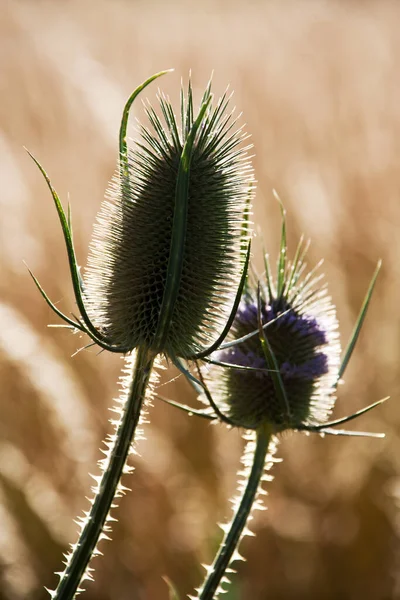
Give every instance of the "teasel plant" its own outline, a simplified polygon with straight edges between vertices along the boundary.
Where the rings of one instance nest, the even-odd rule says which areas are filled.
[[[199,393],[199,399],[207,404],[207,408],[196,409],[162,398],[166,402],[189,413],[242,430],[246,444],[242,458],[243,469],[239,473],[239,495],[233,501],[235,507],[232,522],[220,525],[225,534],[213,564],[205,567],[207,574],[203,584],[190,600],[212,600],[228,590],[223,586],[228,584],[233,562],[242,558],[237,548],[244,535],[253,535],[247,524],[252,517],[252,510],[264,508],[261,497],[266,494],[261,482],[273,480],[269,472],[274,463],[280,461],[275,455],[280,434],[289,430],[324,435],[359,436],[381,438],[385,434],[337,429],[343,424],[357,418],[389,399],[384,398],[344,418],[329,420],[336,398],[337,385],[341,382],[360,334],[381,265],[380,261],[374,273],[349,342],[341,358],[341,353],[336,312],[320,270],[322,262],[312,269],[307,269],[306,258],[309,244],[301,237],[292,261],[287,260],[286,215],[279,197],[274,193],[281,207],[282,223],[280,244],[275,277],[272,272],[268,255],[264,259],[265,273],[261,279],[251,270],[227,341],[201,366],[196,362],[196,372],[187,371],[186,375]]]
[[[139,125],[139,135],[132,150],[128,150],[127,139],[128,118],[133,102],[150,83],[169,71],[164,71],[151,76],[133,92],[124,107],[119,134],[119,158],[117,172],[99,212],[90,247],[87,268],[82,277],[74,246],[70,207],[65,211],[46,171],[32,155],[52,195],[64,236],[73,288],[79,316],[64,314],[50,299],[34,275],[33,280],[48,305],[64,322],[63,326],[90,338],[89,345],[127,356],[121,397],[117,400],[115,430],[105,441],[104,460],[100,461],[101,475],[97,477],[89,510],[78,521],[81,529],[78,541],[67,555],[57,588],[49,593],[54,600],[70,600],[83,590],[81,581],[93,578],[90,560],[98,552],[98,540],[109,537],[112,510],[125,489],[120,482],[121,476],[131,470],[127,463],[145,406],[151,401],[156,373],[155,368],[163,358],[185,373],[188,362],[205,360],[224,342],[236,314],[246,279],[250,253],[250,231],[249,218],[254,181],[247,137],[229,108],[230,96],[226,93],[215,104],[209,81],[201,100],[199,111],[195,114],[192,89],[189,79],[187,94],[181,89],[179,120],[165,94],[158,94],[158,113],[148,102],[143,105],[149,125]]]

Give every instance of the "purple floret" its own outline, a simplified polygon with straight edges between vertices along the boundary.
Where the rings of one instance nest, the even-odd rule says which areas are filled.
[[[288,301],[272,299],[270,304],[262,303],[261,314],[263,324],[276,320],[270,327],[265,329],[265,334],[278,360],[280,373],[286,382],[291,380],[311,382],[326,374],[329,368],[327,355],[320,350],[327,344],[327,335],[315,317],[305,314],[301,314],[296,310],[290,308]],[[268,367],[258,337],[254,335],[252,339],[218,354],[218,360],[235,365],[260,369],[260,373],[237,371],[243,376],[255,376],[259,379],[268,376]],[[240,330],[241,334],[257,330],[258,311],[256,303],[248,299],[241,303],[236,318],[236,324]],[[282,353],[282,349],[286,347],[287,351]]]
[[[317,354],[311,359],[299,365],[295,365],[285,362],[280,366],[280,372],[284,379],[302,379],[308,381],[315,380],[328,372],[328,360],[326,354],[321,353]]]

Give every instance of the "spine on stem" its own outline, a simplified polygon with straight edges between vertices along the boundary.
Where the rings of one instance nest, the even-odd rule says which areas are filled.
[[[222,584],[229,583],[226,573],[231,562],[241,558],[237,550],[241,538],[249,532],[246,527],[253,508],[257,508],[257,496],[261,489],[260,485],[262,481],[272,479],[264,472],[271,467],[276,447],[276,439],[273,435],[270,427],[266,425],[259,428],[258,432],[249,434],[247,446],[245,450],[243,460],[245,468],[244,472],[243,493],[238,502],[235,514],[229,526],[221,526],[226,533],[212,566],[207,567],[207,576],[205,582],[198,591],[198,595],[191,600],[211,600],[224,591]]]
[[[96,549],[97,544],[100,539],[107,539],[110,527],[107,521],[111,520],[110,510],[116,506],[112,503],[125,491],[120,482],[122,474],[130,470],[126,465],[127,459],[131,451],[131,445],[138,424],[143,403],[148,390],[154,362],[154,354],[149,352],[148,348],[138,348],[126,386],[126,396],[120,400],[122,405],[121,409],[114,409],[120,413],[120,418],[115,424],[115,433],[109,436],[105,443],[107,449],[104,450],[105,458],[99,462],[104,474],[94,480],[98,483],[93,489],[94,495],[90,509],[78,522],[81,527],[81,532],[77,543],[72,546],[72,550],[66,557],[66,568],[60,575],[60,581],[55,591],[48,591],[54,600],[72,600],[78,592],[83,591],[79,586],[84,579],[92,579],[89,563],[92,556],[100,552]]]

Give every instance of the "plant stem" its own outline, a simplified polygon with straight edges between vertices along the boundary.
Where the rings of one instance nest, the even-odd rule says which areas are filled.
[[[84,522],[78,543],[73,546],[73,550],[67,561],[67,567],[60,577],[59,583],[56,590],[51,593],[53,600],[72,600],[77,592],[79,585],[83,578],[104,527],[115,496],[122,473],[129,454],[134,434],[138,423],[143,402],[149,382],[155,356],[146,348],[139,348],[133,368],[124,410],[115,432],[115,441],[106,460],[104,470],[89,512]]]
[[[251,512],[263,474],[267,454],[271,439],[271,431],[269,427],[263,426],[257,431],[256,438],[256,444],[252,466],[244,492],[232,521],[230,529],[226,534],[206,580],[199,592],[198,600],[212,600],[236,549],[240,540],[248,518]]]

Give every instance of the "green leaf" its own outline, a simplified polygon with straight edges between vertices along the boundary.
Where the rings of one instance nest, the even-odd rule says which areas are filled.
[[[267,364],[276,393],[282,407],[285,407],[287,416],[290,420],[291,415],[290,411],[290,407],[286,392],[281,376],[278,363],[274,353],[269,343],[262,324],[261,313],[261,295],[260,284],[258,284],[257,297],[257,316],[260,341]]]
[[[336,385],[336,387],[343,376],[349,362],[357,341],[366,316],[369,305],[379,272],[382,265],[382,261],[379,261],[372,278],[363,303],[355,326],[345,352],[339,371]]]
[[[218,366],[220,366],[225,368],[245,371],[255,373],[271,373],[270,369],[246,366],[225,362],[213,359],[205,359],[205,362]]]
[[[33,155],[27,150],[28,153],[39,169],[45,180],[52,195],[62,229],[66,246],[69,261],[70,271],[76,301],[83,320],[90,335],[106,344],[107,340],[93,325],[87,313],[84,303],[81,286],[81,280],[78,267],[69,223],[56,190],[54,189],[48,176],[45,170]]]
[[[122,170],[121,175],[128,181],[129,176],[128,153],[127,143],[126,139],[127,135],[127,127],[130,109],[133,103],[139,94],[151,83],[156,79],[165,74],[173,71],[173,69],[169,69],[155,74],[146,80],[146,81],[136,88],[129,98],[125,105],[121,122],[119,136],[119,151],[121,168]]]
[[[282,221],[281,232],[281,236],[279,256],[278,262],[277,285],[277,294],[278,298],[282,297],[284,293],[286,269],[287,251],[286,223],[286,212],[280,199],[276,191],[273,189],[273,195],[280,205]]]
[[[238,309],[245,284],[247,276],[250,258],[251,246],[251,241],[249,241],[248,246],[247,253],[241,277],[234,303],[233,304],[230,315],[222,332],[216,341],[209,347],[203,351],[196,354],[188,358],[196,360],[204,358],[208,356],[218,349],[228,334],[236,315]]]
[[[102,348],[111,352],[118,353],[124,353],[128,352],[128,349],[122,349],[119,347],[112,346],[105,343],[95,335],[82,323],[78,321],[77,317],[73,315],[76,320],[71,319],[66,315],[60,311],[50,299],[31,270],[27,267],[30,274],[34,282],[42,296],[50,308],[63,320],[69,324],[67,325],[48,325],[51,327],[66,327],[80,330],[85,333],[98,345]]]
[[[294,257],[292,264],[291,263],[289,278],[287,284],[287,288],[286,290],[288,297],[293,284],[293,287],[297,282],[299,274],[302,264],[302,259],[300,255],[301,251],[303,247],[304,239],[304,235],[301,235]]]
[[[220,409],[213,399],[211,394],[205,382],[199,366],[196,361],[196,365],[200,381],[207,399],[209,402],[212,408],[221,421],[233,427],[240,427],[240,423],[236,423],[224,414]]]
[[[270,264],[269,260],[269,256],[264,249],[263,254],[264,258],[264,262],[265,276],[267,284],[268,296],[271,299],[275,297],[275,293],[273,281]]]
[[[156,395],[156,398],[167,404],[176,408],[191,415],[198,416],[209,420],[213,420],[217,419],[217,416],[212,414],[205,409],[195,409],[187,405],[182,404],[178,402],[168,399],[160,395]]]
[[[370,438],[381,439],[385,438],[385,434],[383,433],[367,432],[361,431],[341,430],[329,428],[324,428],[319,430],[319,433],[324,434],[340,436],[359,437],[366,437]]]
[[[196,366],[199,378],[198,380],[189,370],[187,370],[184,366],[179,358],[175,357],[170,357],[173,363],[182,374],[188,379],[198,392],[199,394],[204,393],[207,399],[215,413],[218,418],[223,422],[229,425],[234,426],[238,426],[238,425],[225,416],[216,404],[213,399],[210,393],[202,375],[202,374],[200,369],[196,361]]]
[[[220,345],[218,349],[221,350],[227,349],[227,348],[236,346],[246,341],[259,334],[259,330],[257,329],[248,334],[234,340],[225,343]],[[274,324],[280,319],[284,316],[291,312],[294,309],[290,308],[281,313],[273,319],[262,325],[262,327],[265,331],[269,327]]]
[[[50,308],[63,320],[68,323],[68,327],[71,326],[76,329],[86,332],[86,328],[80,323],[71,319],[59,310],[50,299],[42,287],[37,279],[27,265],[26,266],[29,273],[42,296]]]
[[[321,432],[326,429],[341,425],[345,423],[355,419],[368,412],[387,401],[390,397],[388,396],[363,408],[348,416],[319,425],[302,425],[294,428],[299,430],[303,430],[313,432]],[[380,436],[384,434],[375,434]]]

